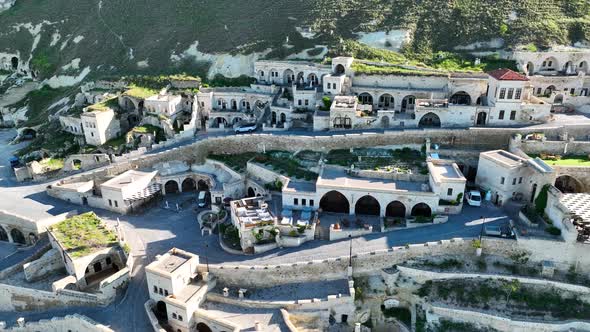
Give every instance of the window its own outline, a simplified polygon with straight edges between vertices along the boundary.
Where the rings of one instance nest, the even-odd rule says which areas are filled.
[[[542,67],[546,67],[546,61],[543,61],[542,66]]]
[[[517,88],[515,93],[515,97],[514,98],[518,100],[522,99],[521,98],[522,90],[521,88]]]
[[[516,185],[516,183],[517,179],[515,178],[513,178],[512,185]]]
[[[260,74],[260,76],[264,76],[264,71],[261,71]]]
[[[331,89],[331,83],[327,83],[327,88],[330,89]]]
[[[164,295],[167,296],[169,295],[168,290],[164,290]]]
[[[298,205],[298,198],[294,198],[293,203],[294,201],[294,205]]]
[[[112,206],[112,202],[109,198],[108,203],[109,201],[109,206]]]
[[[553,63],[552,63],[551,59],[548,63],[548,67],[551,67]]]
[[[178,319],[179,321],[183,321],[183,317],[180,315],[178,315]]]
[[[159,294],[162,295],[163,295],[163,289],[161,288],[159,288]]]
[[[152,288],[154,289],[154,293],[158,293],[158,288],[159,287],[155,286]]]
[[[106,264],[109,265],[113,262],[112,261],[110,257],[107,257],[106,260]]]
[[[172,313],[172,316],[175,320],[177,318],[177,314],[176,313]]]
[[[573,95],[575,95],[575,88],[571,88],[570,90],[570,94]]]
[[[314,200],[309,200],[309,206],[313,207],[314,205]]]
[[[514,92],[514,88],[509,88],[508,91],[507,99],[512,99],[513,97]]]
[[[501,88],[500,91],[499,99],[505,99],[506,90],[505,88]]]
[[[115,207],[118,207],[118,203],[115,199],[114,203]]]
[[[298,105],[301,106],[302,105],[302,101],[300,100],[298,100]]]
[[[515,120],[516,116],[516,111],[511,111],[510,118],[510,120]]]
[[[306,199],[302,199],[302,206],[305,206],[307,202],[306,203]]]
[[[499,112],[499,116],[498,118],[499,120],[503,120],[504,118],[505,111],[504,110],[500,110]]]
[[[518,183],[521,184],[523,179],[524,178],[520,177]]]
[[[309,104],[309,100],[306,99],[305,101],[305,105],[308,106]]]
[[[537,88],[537,95],[541,95],[542,93],[542,88]]]
[[[505,178],[503,177],[501,177],[501,179],[500,183],[503,184],[505,183]]]
[[[452,188],[448,188],[447,192],[447,196],[451,196],[453,193],[453,189]]]
[[[91,137],[94,137],[94,133],[92,131],[91,133]]]

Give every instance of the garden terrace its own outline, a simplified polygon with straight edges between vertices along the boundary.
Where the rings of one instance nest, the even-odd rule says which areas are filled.
[[[208,158],[214,160],[221,162],[225,164],[229,167],[238,172],[243,172],[246,168],[247,162],[259,154],[252,152],[246,152],[248,153],[236,154],[212,154],[208,155]]]
[[[53,171],[62,169],[64,165],[64,160],[62,159],[51,158],[47,158],[40,161],[39,162],[40,165],[48,171]]]
[[[90,212],[69,218],[51,227],[49,230],[56,240],[71,257],[80,257],[108,248],[118,245],[117,235],[104,227],[101,221],[93,212]]]
[[[138,85],[132,85],[131,88],[124,92],[124,95],[128,96],[142,99],[146,99],[151,96],[158,94],[158,90],[146,87],[136,86]]]
[[[512,318],[523,319],[528,319],[532,317],[547,319],[548,316],[554,319],[564,320],[573,319],[587,319],[590,315],[590,304],[582,300],[578,293],[555,289],[550,287],[526,284],[522,284],[516,280],[462,279],[457,280],[426,281],[417,292],[420,297],[428,296],[429,301],[440,302],[459,307],[481,310],[488,310],[492,309]]]
[[[326,158],[328,164],[338,165],[348,167],[354,164],[355,169],[368,170],[383,170],[390,171],[397,168],[399,172],[414,170],[424,174],[428,174],[428,170],[424,165],[425,158],[420,151],[409,149],[411,148],[395,149],[362,148],[360,149],[354,149],[351,151],[346,149],[336,150],[332,150],[328,153]]]
[[[586,166],[590,167],[590,160],[589,156],[585,155],[574,155],[566,156],[556,155],[542,154],[540,155],[529,155],[533,158],[538,157],[544,161],[548,164],[552,166]]]
[[[105,111],[109,109],[116,110],[119,108],[118,101],[119,100],[115,97],[114,97],[92,105],[87,107],[88,111],[101,111],[99,112]]]
[[[293,157],[293,156],[290,152],[280,151],[272,151],[255,156],[254,161],[273,168],[273,169],[281,174],[292,177],[309,181],[318,179],[318,174],[307,170],[307,166],[301,165],[300,161]]]

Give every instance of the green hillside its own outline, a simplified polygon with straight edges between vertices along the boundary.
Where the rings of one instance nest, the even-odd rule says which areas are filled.
[[[34,43],[34,37],[26,28],[16,28],[27,23],[34,25],[42,23],[40,38],[33,52],[32,65],[45,77],[64,71],[61,67],[77,57],[81,59],[80,68],[91,66],[93,75],[114,75],[147,72],[154,74],[186,71],[202,76],[208,65],[193,58],[172,62],[171,54],[179,55],[197,40],[200,52],[213,53],[219,52],[242,53],[272,49],[270,57],[280,57],[322,44],[337,46],[341,40],[355,38],[355,32],[403,28],[412,30],[412,42],[403,50],[407,55],[418,59],[431,57],[434,51],[449,50],[456,46],[498,37],[504,38],[508,46],[532,43],[539,47],[546,47],[552,44],[569,44],[590,38],[589,4],[583,0],[421,0],[249,0],[245,1],[225,0],[171,0],[154,2],[149,0],[18,0],[13,8],[0,14],[0,52],[20,52],[22,58],[28,58]],[[309,25],[319,34],[312,40],[303,38],[294,28]],[[147,69],[139,69],[136,62],[146,60],[150,63]],[[288,35],[291,48],[282,47]],[[75,44],[74,39],[79,36],[85,37]],[[56,43],[53,39],[58,33],[61,38]]]

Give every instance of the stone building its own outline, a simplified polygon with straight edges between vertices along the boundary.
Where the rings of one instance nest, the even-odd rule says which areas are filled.
[[[196,105],[201,123],[200,128],[212,131],[230,129],[237,125],[244,123],[254,123],[260,120],[273,100],[274,88],[252,86],[241,88],[203,88],[196,96]]]
[[[153,113],[170,117],[174,115],[178,112],[182,110],[182,98],[180,95],[162,94],[158,94],[153,96],[152,96],[145,99],[144,104],[145,111]]]
[[[282,207],[298,210],[303,209],[321,209],[326,212],[340,213],[350,215],[368,215],[384,217],[413,217],[420,216],[429,217],[437,213],[457,213],[461,211],[462,201],[455,205],[440,205],[442,201],[455,201],[460,193],[464,193],[466,180],[454,162],[441,160],[429,160],[427,164],[430,174],[426,182],[412,180],[388,179],[383,173],[381,179],[375,174],[366,174],[362,171],[349,170],[336,166],[325,166],[321,169],[319,177],[315,183],[305,183],[291,180],[284,186],[282,193]]]
[[[476,182],[482,189],[490,193],[492,202],[499,205],[504,205],[510,200],[523,201],[528,203],[533,202],[545,185],[553,184],[555,180],[555,173],[553,169],[539,158],[524,158],[503,150],[494,150],[480,153]]]
[[[99,146],[114,138],[120,136],[121,132],[120,124],[113,109],[108,108],[106,109],[97,109],[89,108],[88,110],[80,115],[81,122],[83,126],[85,139],[86,143],[90,145]]]

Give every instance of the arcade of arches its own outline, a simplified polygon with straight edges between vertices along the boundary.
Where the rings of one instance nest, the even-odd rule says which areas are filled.
[[[383,212],[385,217],[399,217],[403,218],[407,217],[409,212],[411,216],[415,216],[432,217],[432,208],[427,204],[423,202],[415,204],[410,212],[405,204],[397,200],[390,201],[386,206],[386,202],[381,202],[376,198],[370,195],[365,195],[359,198],[354,205],[354,210],[352,210],[347,196],[338,191],[332,190],[323,195],[320,201],[320,208],[325,212],[348,214],[352,212],[357,215],[374,216],[381,216]],[[381,208],[385,207],[384,212]]]
[[[211,190],[208,181],[201,179],[197,181],[190,177],[183,179],[180,185],[177,181],[172,179],[165,182],[164,187],[164,194],[168,195],[169,194],[176,194],[182,192],[207,191]]]

